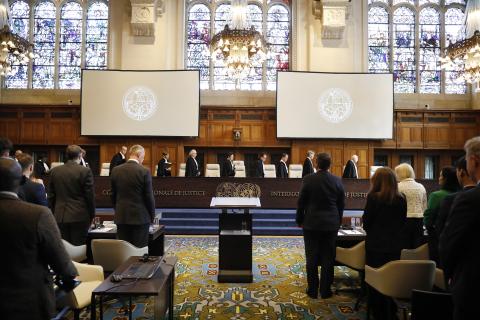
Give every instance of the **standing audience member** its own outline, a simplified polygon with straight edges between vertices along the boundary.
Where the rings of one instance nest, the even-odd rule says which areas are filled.
[[[278,164],[277,163],[276,174],[277,178],[288,178],[288,169],[287,165],[288,157],[289,157],[287,153],[282,153],[281,159],[280,160]]]
[[[64,248],[57,225],[49,209],[43,206],[35,205],[19,200],[17,196],[18,187],[22,176],[20,165],[12,159],[0,158],[0,250],[5,259],[1,266],[0,279],[1,286],[0,293],[1,319],[19,319],[40,320],[51,319],[55,313],[55,299],[51,270],[55,273],[56,277],[61,280],[61,288],[67,291],[72,290],[77,272]]]
[[[315,152],[311,150],[309,150],[306,155],[306,158],[303,165],[302,174],[302,178],[306,176],[307,175],[315,173],[314,164],[313,166],[313,161],[315,154]]]
[[[405,248],[411,249],[419,247],[423,242],[423,214],[427,207],[427,195],[425,187],[421,184],[415,181],[415,174],[412,166],[406,163],[402,163],[395,168],[395,172],[399,182],[398,187],[399,192],[406,196],[405,197],[407,202],[407,222],[405,228]]]
[[[266,177],[265,176],[265,172],[264,165],[267,158],[267,154],[265,153],[261,153],[257,161],[256,168],[256,172],[255,177],[262,178]]]
[[[158,162],[157,167],[157,176],[160,177],[164,177],[171,176],[171,169],[170,164],[168,161],[169,157],[169,153],[167,152],[163,152],[162,155],[162,159]]]
[[[348,160],[345,166],[345,167],[342,178],[347,178],[358,179],[359,177],[358,172],[358,168],[357,166],[359,158],[358,155],[352,155],[351,160]]]
[[[200,171],[200,167],[197,160],[196,159],[197,155],[197,151],[195,149],[191,149],[193,150],[190,150],[189,155],[186,162],[185,176],[188,177],[199,177],[201,173]]]
[[[427,208],[424,213],[424,223],[428,233],[428,242],[430,259],[435,261],[438,265],[439,261],[438,256],[438,240],[435,228],[436,221],[440,208],[440,204],[447,195],[458,191],[460,188],[456,174],[455,168],[448,166],[441,169],[439,180],[440,190],[431,193],[428,200]]]
[[[115,212],[114,220],[117,227],[117,235],[118,239],[127,241],[137,247],[144,247],[148,245],[149,231],[149,225],[153,222],[155,214],[155,205],[152,184],[152,178],[149,170],[142,166],[145,155],[145,149],[140,145],[135,145],[130,148],[130,158],[125,164],[115,167],[111,175],[111,179],[112,201]]]
[[[95,200],[93,175],[90,169],[80,165],[80,160],[81,148],[77,145],[69,145],[66,150],[67,163],[54,168],[50,172],[50,176],[48,194],[49,205],[53,212],[61,232],[62,238],[76,246],[85,244],[89,228],[92,220],[95,216]]]
[[[306,262],[306,266],[308,287],[306,292],[310,298],[317,298],[319,289],[321,297],[325,299],[332,296],[331,286],[333,282],[337,232],[341,224],[343,215],[345,195],[341,179],[333,175],[329,172],[331,161],[330,155],[325,153],[320,153],[317,157],[318,170],[316,174],[310,174],[304,178],[298,201],[298,206],[296,216],[296,223],[303,228]],[[318,271],[318,266],[321,266],[321,276],[319,282]]]
[[[465,157],[461,157],[456,164],[456,173],[458,181],[462,189],[458,192],[447,195],[441,203],[437,218],[436,220],[435,229],[438,239],[442,233],[451,210],[453,204],[455,199],[459,194],[460,192],[467,191],[476,187],[476,184],[472,177],[469,174],[467,168],[467,162]]]
[[[39,179],[41,179],[45,177],[50,170],[50,169],[47,163],[47,158],[45,154],[41,154],[38,158],[34,165],[34,176]]]
[[[18,192],[18,195],[20,199],[30,203],[46,206],[48,206],[47,199],[46,191],[44,185],[30,180],[30,176],[32,175],[33,171],[33,166],[34,162],[32,157],[25,153],[23,153],[18,156],[17,160],[21,167],[23,172],[23,174]]]
[[[127,148],[126,146],[122,146],[120,151],[113,156],[110,163],[109,170],[109,174],[110,176],[112,172],[115,167],[122,164],[126,162],[126,158]]]
[[[478,309],[475,307],[478,302],[478,290],[480,287],[480,256],[479,252],[480,242],[478,235],[478,228],[480,221],[480,137],[476,137],[467,141],[465,145],[467,168],[468,174],[477,185],[475,188],[458,194],[454,202],[443,232],[440,238],[440,254],[442,265],[446,278],[450,280],[450,284],[454,306],[454,320],[478,319]]]
[[[402,194],[398,190],[398,183],[394,172],[389,168],[383,167],[376,170],[375,174],[371,177],[371,189],[367,197],[367,201],[363,216],[363,225],[366,232],[366,264],[374,268],[377,268],[391,261],[400,259],[400,255],[404,238],[402,233],[407,221],[407,202]],[[371,294],[369,294],[370,304],[375,319],[394,319],[395,312],[395,308],[390,309],[386,306],[394,306],[394,303],[386,303],[388,298],[384,296],[373,288],[368,288]]]
[[[11,141],[7,138],[3,137],[0,137],[0,157],[10,157],[10,153],[13,149],[13,145]]]
[[[229,152],[223,164],[221,173],[221,177],[234,177],[235,175],[235,167],[233,163],[234,158],[234,154],[233,152]]]

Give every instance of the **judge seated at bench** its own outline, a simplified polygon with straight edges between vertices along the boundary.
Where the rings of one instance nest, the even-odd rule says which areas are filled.
[[[234,154],[233,152],[229,152],[223,164],[221,172],[221,177],[234,177],[235,175],[235,167],[233,163],[234,159]]]
[[[193,148],[189,153],[186,163],[185,177],[196,177],[200,176],[200,170],[198,162],[196,159],[197,155],[197,151]]]
[[[277,163],[276,172],[277,178],[288,178],[288,168],[286,162],[288,161],[288,157],[289,157],[287,153],[282,153],[282,156],[278,164]]]
[[[256,177],[263,178],[265,177],[265,174],[264,165],[267,158],[267,154],[266,153],[262,153],[259,155],[259,159],[257,160],[256,169]]]
[[[352,155],[351,159],[347,161],[343,174],[342,178],[346,178],[357,179],[359,178],[358,173],[358,168],[357,166],[359,158],[358,155]]]

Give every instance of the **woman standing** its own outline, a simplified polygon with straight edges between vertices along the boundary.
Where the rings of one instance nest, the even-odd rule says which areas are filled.
[[[364,228],[367,234],[366,239],[366,264],[377,269],[388,262],[399,259],[402,247],[403,233],[402,235],[407,218],[407,203],[405,198],[398,190],[398,183],[394,172],[389,168],[384,167],[377,169],[371,180],[371,189],[367,197],[367,201],[363,217],[363,222]],[[383,319],[388,318],[388,314],[395,315],[395,303],[387,303],[389,298],[384,296],[374,289],[369,287],[370,296],[369,304],[375,319]]]
[[[423,242],[423,216],[427,206],[427,195],[425,187],[421,184],[415,181],[415,174],[412,166],[406,163],[402,163],[395,168],[395,172],[398,180],[399,180],[398,186],[399,192],[405,196],[407,203],[407,221],[404,232],[405,240],[405,248],[412,249],[420,246]]]
[[[427,208],[424,213],[424,223],[428,233],[428,240],[430,259],[435,261],[438,265],[439,260],[438,257],[438,238],[435,230],[435,226],[440,208],[440,204],[447,195],[458,191],[460,187],[456,174],[456,168],[449,166],[443,168],[440,172],[439,182],[440,190],[431,193],[428,199],[428,203]]]

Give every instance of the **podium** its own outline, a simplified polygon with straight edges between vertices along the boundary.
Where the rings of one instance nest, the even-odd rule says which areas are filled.
[[[220,208],[222,211],[219,217],[219,256],[218,283],[249,283],[253,282],[252,264],[252,218],[250,214],[249,209],[261,207],[259,198],[227,197],[214,197],[211,201],[210,208]],[[243,210],[243,213],[234,213],[235,210]],[[234,212],[228,213],[229,209]]]

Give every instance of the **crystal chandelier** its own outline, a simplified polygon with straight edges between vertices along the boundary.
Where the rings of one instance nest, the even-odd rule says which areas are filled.
[[[256,65],[261,65],[266,58],[267,44],[263,36],[252,26],[248,29],[247,22],[247,0],[232,0],[231,7],[231,18],[222,31],[216,34],[212,39],[210,43],[211,58],[214,60],[223,59],[229,77],[238,80],[247,77]]]
[[[461,75],[457,80],[461,82],[465,81],[469,83],[475,83],[480,81],[480,0],[469,0],[467,4],[466,13],[466,39],[450,44],[445,51],[445,58],[441,59],[442,64],[442,68],[446,68],[461,71]]]
[[[0,5],[0,27],[1,25],[0,34],[0,76],[8,75],[12,70],[11,65],[28,64],[29,61],[34,58],[33,49],[33,45],[25,39],[12,32],[9,26],[8,2],[6,6],[5,4]]]

